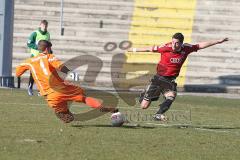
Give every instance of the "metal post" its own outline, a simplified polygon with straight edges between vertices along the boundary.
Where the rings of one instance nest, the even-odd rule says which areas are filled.
[[[64,34],[63,21],[63,7],[64,3],[63,0],[61,0],[61,11],[60,18],[61,32],[62,37]]]
[[[14,6],[14,0],[0,0],[0,87],[14,87],[14,77],[12,77],[12,54],[13,38],[13,34]]]

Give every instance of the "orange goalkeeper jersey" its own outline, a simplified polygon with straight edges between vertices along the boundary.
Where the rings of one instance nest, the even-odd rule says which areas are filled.
[[[16,67],[16,76],[18,77],[22,75],[25,71],[30,70],[38,88],[40,91],[41,95],[46,95],[53,92],[53,91],[57,89],[60,90],[64,88],[65,86],[64,80],[60,78],[60,77],[56,71],[56,70],[60,70],[62,66],[62,62],[57,59],[53,54],[46,54],[40,53],[38,56],[31,58],[28,59],[23,63]]]

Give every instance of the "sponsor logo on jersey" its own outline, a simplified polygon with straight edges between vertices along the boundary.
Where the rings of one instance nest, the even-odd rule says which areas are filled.
[[[173,63],[181,63],[182,61],[182,59],[180,58],[170,58],[170,62]]]

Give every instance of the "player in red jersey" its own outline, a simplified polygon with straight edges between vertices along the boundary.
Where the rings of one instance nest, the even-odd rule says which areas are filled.
[[[134,52],[156,52],[161,54],[161,59],[157,66],[157,74],[152,77],[149,84],[144,92],[141,93],[139,101],[141,105],[142,109],[146,109],[151,105],[151,101],[155,101],[159,99],[160,94],[163,94],[165,100],[160,104],[160,108],[153,118],[156,120],[165,121],[166,117],[164,114],[170,107],[175,99],[177,93],[175,80],[178,76],[180,72],[182,66],[188,55],[193,52],[197,52],[198,50],[202,49],[218,44],[228,41],[228,38],[217,40],[199,43],[194,45],[185,43],[183,43],[184,37],[182,33],[175,33],[172,37],[172,42],[167,43],[161,46],[157,46],[141,48],[132,48],[127,51]]]

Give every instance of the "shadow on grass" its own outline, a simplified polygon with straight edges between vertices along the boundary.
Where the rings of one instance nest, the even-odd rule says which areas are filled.
[[[239,126],[234,127],[228,126],[217,126],[211,125],[213,126],[207,125],[199,125],[181,124],[166,124],[162,123],[140,124],[142,125],[136,124],[129,124],[127,123],[120,127],[115,127],[111,125],[99,124],[75,124],[71,125],[72,127],[81,129],[82,128],[96,127],[99,128],[117,128],[134,129],[153,129],[161,127],[164,128],[170,128],[185,129],[189,128],[190,129],[200,129],[217,130],[239,130],[240,128]]]
[[[142,126],[134,124],[126,124],[120,127],[115,127],[111,125],[107,125],[97,124],[99,125],[95,124],[91,125],[92,124],[83,124],[79,125],[80,124],[76,125],[71,125],[72,127],[77,128],[86,128],[90,127],[105,128],[118,128],[133,129],[153,129],[157,127],[151,126]]]
[[[238,126],[225,126],[209,125],[199,125],[183,124],[168,124],[160,123],[162,124],[158,123],[160,124],[154,123],[156,124],[152,123],[148,125],[152,125],[166,128],[174,128],[183,129],[187,128],[198,129],[202,129],[217,130],[236,130],[240,129],[240,127]]]
[[[191,126],[186,127],[189,128],[196,128],[205,129],[220,130],[227,130],[225,129],[230,130],[240,129],[240,127],[236,127],[222,126],[201,126],[193,125]]]

